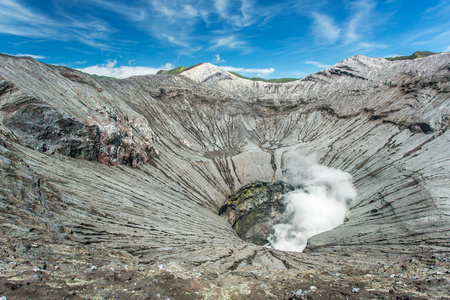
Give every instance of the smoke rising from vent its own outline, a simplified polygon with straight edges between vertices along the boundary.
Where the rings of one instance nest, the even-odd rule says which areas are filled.
[[[356,191],[352,183],[352,175],[337,169],[317,164],[317,157],[304,157],[291,153],[284,157],[285,166],[289,166],[284,171],[287,181],[301,188],[285,195],[283,201],[286,209],[274,226],[275,233],[269,236],[270,246],[278,250],[291,251],[301,251],[306,247],[307,239],[317,234],[330,230],[343,223],[348,212],[348,208],[351,202],[356,196]]]

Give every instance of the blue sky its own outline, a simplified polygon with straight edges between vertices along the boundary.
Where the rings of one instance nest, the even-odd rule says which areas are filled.
[[[373,57],[382,57],[411,54],[417,50],[427,50],[435,52],[450,51],[450,0],[348,0],[342,1],[320,0],[285,0],[279,1],[235,0],[23,0],[0,0],[0,52],[12,55],[23,55],[32,56],[42,62],[80,69],[93,73],[121,78],[132,75],[151,74],[162,68],[168,69],[177,66],[188,66],[201,62],[209,62],[244,75],[271,78],[289,77],[300,78],[325,68],[353,55],[362,54]]]

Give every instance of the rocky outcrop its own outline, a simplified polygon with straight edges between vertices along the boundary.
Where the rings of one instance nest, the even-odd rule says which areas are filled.
[[[157,151],[153,145],[153,135],[146,120],[140,115],[134,114],[126,115],[126,111],[117,114],[98,94],[104,91],[86,74],[62,67],[48,67],[43,71],[55,78],[49,79],[60,83],[62,90],[58,91],[57,85],[53,85],[39,77],[32,77],[28,83],[25,78],[19,76],[15,78],[18,83],[24,85],[24,89],[18,87],[10,81],[4,79],[0,83],[0,92],[5,100],[1,104],[1,108],[4,118],[3,123],[15,136],[18,141],[41,152],[51,154],[57,152],[71,157],[100,162],[107,165],[125,164],[133,166],[149,162],[157,156]],[[74,97],[82,97],[73,105],[60,105]],[[14,63],[10,61],[4,63],[3,68],[14,68]],[[75,84],[81,87],[81,91],[76,91],[70,88]],[[23,58],[24,67],[33,61]],[[81,98],[91,102],[89,107]],[[34,84],[38,85],[34,89],[28,90]],[[63,94],[69,91],[68,95]]]
[[[39,151],[50,154],[57,152],[61,154],[76,158],[78,157],[88,160],[97,160],[98,155],[99,137],[99,130],[97,126],[88,126],[73,118],[69,115],[35,99],[31,98],[25,98],[20,102],[13,105],[6,105],[1,109],[6,115],[4,122],[5,126],[15,132],[21,143]]]
[[[0,137],[6,150],[0,153],[2,175],[0,216],[4,221],[0,227],[3,245],[1,291],[9,298],[21,291],[35,290],[89,298],[130,297],[155,297],[185,298],[236,299],[250,294],[253,298],[326,297],[330,298],[433,297],[448,296],[448,282],[444,277],[448,269],[449,213],[449,124],[450,54],[444,53],[410,61],[393,61],[357,56],[301,80],[284,84],[247,81],[211,65],[203,64],[175,76],[165,75],[133,77],[123,80],[95,79],[77,71],[43,64],[30,59],[0,55]],[[314,157],[320,164],[345,171],[352,175],[358,194],[349,207],[349,214],[343,225],[308,239],[307,253],[284,252],[244,242],[218,212],[229,196],[238,195],[241,188],[260,182],[265,185],[281,182],[298,187],[299,156]],[[19,203],[35,203],[51,198],[45,207],[45,219],[32,206]]]
[[[229,196],[225,204],[219,209],[219,214],[229,222],[238,235],[245,241],[259,245],[269,245],[268,237],[275,232],[273,226],[277,221],[285,210],[282,199],[285,194],[295,189],[294,187],[283,182],[278,182],[273,184],[257,182],[251,185],[243,187],[239,192],[233,195]]]

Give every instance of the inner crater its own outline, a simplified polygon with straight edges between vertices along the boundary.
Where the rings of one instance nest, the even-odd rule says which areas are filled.
[[[350,174],[335,168],[320,165],[314,157],[304,157],[293,152],[285,155],[284,165],[289,166],[282,171],[285,180],[279,181],[274,183],[258,182],[245,186],[233,195],[229,196],[219,212],[232,226],[241,239],[259,245],[269,246],[279,250],[290,251],[303,251],[309,238],[320,233],[330,230],[342,224],[348,216],[349,208],[357,194],[352,182],[353,180]]]
[[[240,238],[248,242],[260,245],[266,245],[270,244],[268,238],[275,233],[274,225],[280,220],[285,208],[283,200],[284,195],[295,190],[295,187],[285,182],[268,183],[262,182],[258,182],[244,186],[236,193],[228,197],[226,201],[219,211],[219,215],[223,217],[229,222]]]

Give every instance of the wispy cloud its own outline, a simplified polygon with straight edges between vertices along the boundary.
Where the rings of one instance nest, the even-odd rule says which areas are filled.
[[[388,48],[388,46],[383,44],[372,43],[366,42],[363,42],[359,43],[359,45],[360,48],[369,49],[384,49]]]
[[[33,38],[49,39],[52,40],[77,41],[101,49],[109,49],[110,47],[101,40],[105,40],[109,33],[115,30],[102,20],[91,17],[87,18],[75,18],[65,15],[61,15],[52,18],[41,13],[28,8],[19,1],[3,0],[0,3],[0,33]]]
[[[128,2],[115,1],[105,0],[89,0],[89,3],[95,5],[100,9],[104,9],[107,10],[112,11],[121,15],[126,16],[127,19],[132,20],[136,22],[144,21],[149,18],[148,11],[145,6],[139,5],[132,5]]]
[[[215,0],[215,6],[217,10],[217,11],[222,17],[226,17],[227,16],[228,8],[228,4],[229,4],[228,0]]]
[[[185,42],[183,38],[172,36],[168,34],[164,34],[164,33],[160,35],[171,43],[180,46],[187,47],[190,45],[186,42]]]
[[[218,54],[216,54],[214,59],[213,62],[213,63],[218,64],[220,64],[226,62],[225,60],[221,59],[220,55]]]
[[[311,28],[315,41],[319,44],[335,44],[339,42],[340,46],[351,47],[354,51],[362,49],[364,50],[375,49],[382,49],[387,47],[385,44],[371,42],[373,38],[378,33],[377,30],[388,21],[389,14],[383,14],[376,11],[376,2],[373,0],[357,0],[353,1],[343,1],[345,8],[344,12],[348,14],[347,17],[340,21],[316,9],[310,14],[313,19]],[[327,8],[321,8],[325,10]]]
[[[345,34],[347,43],[351,43],[356,41],[360,39],[362,30],[367,27],[370,20],[370,16],[373,9],[375,5],[375,2],[368,0],[360,0],[358,1],[351,2],[350,7],[353,12],[348,22],[347,29]]]
[[[305,61],[306,64],[309,64],[319,68],[328,68],[332,66],[333,65],[329,65],[325,64],[315,61]]]
[[[328,43],[335,43],[339,37],[341,31],[339,27],[335,23],[333,19],[327,15],[316,12],[312,13],[313,20],[313,33],[316,41]]]
[[[431,26],[426,27],[407,33],[406,37],[401,40],[401,43],[405,45],[415,45],[428,44],[432,45],[436,48],[446,49],[445,48],[448,44],[447,42],[450,38],[450,21],[443,21],[445,22],[440,22],[437,25],[433,23]]]
[[[450,14],[450,0],[440,0],[438,4],[432,7],[427,9],[425,12],[426,15],[431,18],[443,18],[447,19]]]
[[[122,79],[132,76],[155,74],[160,70],[163,69],[171,69],[175,66],[167,62],[165,65],[158,68],[141,66],[131,67],[133,66],[122,66],[116,67],[117,63],[118,63],[116,59],[112,60],[108,60],[105,64],[87,67],[85,68],[79,68],[78,70],[89,74],[93,74],[101,76],[105,76]]]
[[[234,1],[222,0],[215,0],[215,6],[219,15],[228,23],[235,26],[240,27],[245,27],[253,24],[267,13],[263,14],[263,11],[258,11],[258,8],[251,1],[247,0]]]
[[[235,35],[231,35],[229,36],[224,36],[215,38],[212,42],[212,47],[211,45],[210,50],[215,50],[219,48],[232,49],[239,49],[247,53],[251,52],[251,48],[246,42],[241,40]]]
[[[243,73],[244,74],[255,74],[259,77],[264,77],[269,75],[275,71],[275,69],[273,68],[260,69],[252,68],[233,67],[231,66],[222,66],[221,68],[227,71]]]
[[[139,1],[132,5],[127,1],[122,1],[92,0],[91,3],[95,5],[100,9],[105,9],[116,13],[122,18],[127,20],[129,24],[146,33],[150,36],[182,48],[190,48],[192,50],[195,46],[192,42],[203,37],[195,35],[196,26],[200,23],[206,22],[212,13],[211,6],[206,0],[195,1],[193,0],[171,0],[161,1],[157,0]]]
[[[244,33],[237,33],[249,27],[259,30],[267,20],[277,16],[291,0],[282,1],[274,4],[265,4],[252,0],[142,0],[130,2],[123,0],[110,1],[106,0],[79,0],[70,2],[62,1],[50,1],[47,10],[39,10],[30,5],[26,5],[26,0],[0,0],[0,33],[50,40],[77,41],[102,50],[117,50],[126,44],[121,35],[120,42],[111,39],[117,34],[123,34],[121,25],[126,20],[126,26],[136,29],[137,34],[145,33],[149,36],[150,40],[155,39],[178,48],[179,53],[192,53],[200,51],[213,51],[218,48],[238,49],[245,53],[250,53],[252,49],[247,43],[237,37],[238,34],[244,37]],[[109,22],[111,13],[114,14],[119,27],[115,28]],[[91,12],[96,12],[96,16],[108,16],[103,19],[96,17]]]
[[[441,49],[447,49],[444,51],[448,51],[448,41],[450,38],[450,22],[448,17],[450,14],[450,0],[439,0],[438,3],[424,11],[420,16],[421,17],[418,21],[422,23],[421,28],[408,34],[410,35],[406,38],[405,43],[413,45],[418,45],[428,43],[427,47],[434,47],[438,52]]]
[[[238,30],[251,26],[259,26],[267,20],[279,13],[282,5],[274,4],[264,6],[252,0],[168,0],[164,1],[154,0],[140,1],[132,5],[123,0],[114,1],[98,0],[90,1],[100,9],[111,10],[127,20],[141,30],[146,32],[151,36],[168,42],[179,47],[194,49],[214,49],[225,45],[223,38],[218,38],[211,40],[211,34],[220,34],[226,36],[230,36]],[[237,41],[232,41],[229,48],[236,49],[243,45]],[[198,29],[202,29],[202,34],[198,34]]]
[[[414,42],[410,44],[412,45],[420,45],[429,44],[432,42],[430,41],[417,41],[419,42]]]
[[[345,34],[345,42],[347,45],[364,40],[370,39],[370,37],[379,26],[387,23],[387,15],[383,15],[375,11],[376,6],[376,2],[372,0],[358,0],[356,1],[349,2],[348,6],[350,10],[350,15],[346,23]]]

